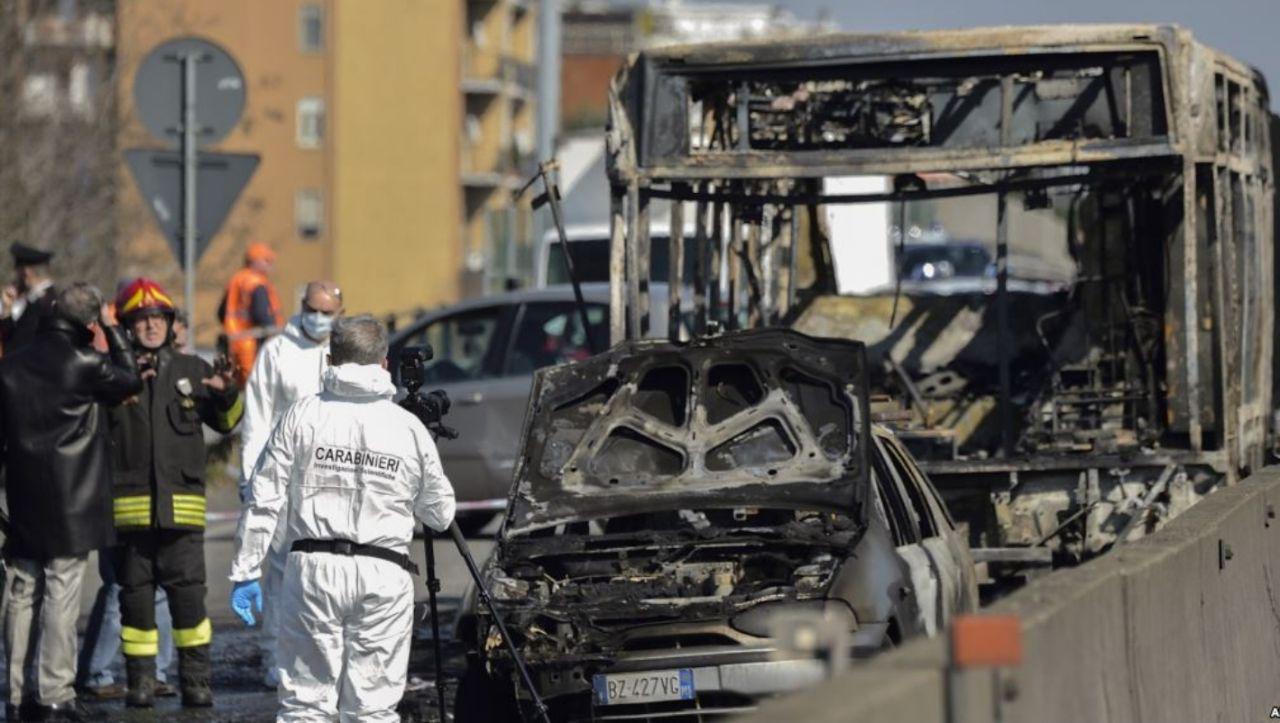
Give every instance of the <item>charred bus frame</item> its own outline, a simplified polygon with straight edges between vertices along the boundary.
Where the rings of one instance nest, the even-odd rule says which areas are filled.
[[[1217,483],[1233,481],[1264,464],[1270,439],[1274,290],[1272,157],[1267,89],[1258,72],[1205,46],[1177,26],[1055,26],[825,37],[801,41],[687,46],[642,53],[626,63],[611,87],[607,144],[612,197],[611,338],[615,342],[644,336],[651,307],[648,268],[650,218],[660,202],[670,215],[669,326],[673,335],[701,335],[724,329],[789,323],[813,334],[860,336],[854,327],[866,314],[833,315],[834,274],[824,206],[889,201],[902,212],[911,201],[986,194],[996,197],[995,286],[964,302],[979,311],[995,363],[988,380],[969,379],[955,399],[933,400],[917,388],[922,376],[885,345],[885,386],[915,403],[907,429],[923,439],[958,436],[956,405],[984,399],[986,431],[923,463],[973,527],[974,542],[991,547],[1040,546],[1079,558],[1173,515]],[[1092,207],[1094,227],[1065,239],[1078,263],[1072,290],[1053,301],[1084,330],[1089,359],[1062,363],[1040,326],[1024,317],[1029,300],[1009,290],[1009,204],[1050,197]],[[824,194],[823,178],[876,174],[893,179],[886,193]],[[1020,339],[1036,332],[1045,344],[1028,358],[1019,357]],[[927,174],[945,174],[964,182],[931,189]],[[693,279],[684,278],[684,254],[695,256]]]

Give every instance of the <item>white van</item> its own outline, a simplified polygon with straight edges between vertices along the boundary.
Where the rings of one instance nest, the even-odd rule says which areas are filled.
[[[609,283],[610,227],[606,224],[574,224],[565,228],[566,237],[572,246],[573,260],[579,283]],[[556,230],[552,227],[543,237],[537,249],[535,286],[539,288],[571,283]],[[651,223],[651,236],[650,281],[667,282],[669,272],[669,223]],[[697,257],[688,245],[685,254],[684,278],[691,282]],[[686,238],[691,239],[695,229],[691,224],[685,227]]]

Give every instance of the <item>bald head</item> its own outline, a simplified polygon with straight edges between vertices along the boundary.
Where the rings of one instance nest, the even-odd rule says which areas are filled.
[[[343,309],[343,303],[341,290],[334,282],[327,280],[316,280],[308,283],[305,290],[303,302],[306,310],[319,311],[331,316],[340,314]]]
[[[302,332],[314,342],[323,342],[328,338],[332,329],[334,320],[342,315],[343,305],[341,291],[332,281],[317,280],[308,283],[304,294],[300,319]]]

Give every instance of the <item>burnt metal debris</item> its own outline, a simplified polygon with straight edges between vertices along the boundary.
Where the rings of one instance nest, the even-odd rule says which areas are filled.
[[[968,546],[894,436],[870,422],[864,345],[848,340],[816,339],[785,328],[731,332],[678,344],[662,340],[627,341],[590,360],[542,369],[536,374],[506,520],[485,573],[489,589],[556,720],[644,719],[650,716],[717,716],[751,710],[755,698],[811,686],[845,661],[852,650],[864,656],[911,636],[935,632],[954,614],[977,608],[977,587]],[[464,600],[457,631],[472,652],[456,710],[460,720],[515,718],[523,691],[512,685],[514,657],[499,645],[489,612]],[[684,670],[691,676],[689,696],[656,701],[599,700],[608,676],[656,670],[663,674]],[[820,620],[841,642],[824,657],[787,646],[787,620],[807,627]],[[907,475],[893,495],[872,487],[871,466]]]
[[[751,506],[787,500],[790,505],[845,508],[863,503],[869,428],[863,346],[853,341],[812,339],[792,331],[779,329],[706,338],[679,345],[658,341],[627,342],[578,364],[547,368],[535,377],[526,429],[524,454],[517,464],[506,529],[516,534],[617,509],[619,495],[629,497],[628,509],[636,514],[714,501],[723,506]]]
[[[970,523],[974,543],[992,548],[1045,545],[1066,561],[1083,558],[1162,522],[1220,483],[1231,483],[1263,465],[1267,454],[1273,386],[1274,224],[1271,125],[1265,80],[1247,65],[1201,44],[1176,25],[1035,27],[835,36],[792,41],[678,47],[640,53],[623,67],[611,88],[608,142],[613,231],[611,329],[613,342],[642,337],[650,322],[649,255],[650,200],[670,199],[671,258],[695,257],[692,279],[673,261],[668,287],[672,339],[698,338],[717,330],[789,325],[812,334],[867,342],[874,388],[909,404],[899,426],[955,510]],[[937,284],[903,277],[900,241],[897,291],[859,297],[837,296],[832,250],[839,243],[822,210],[832,204],[888,202],[900,216],[945,198],[984,203],[994,227],[991,273]],[[823,178],[878,175],[894,180],[885,193],[827,195]],[[1069,269],[1058,276],[1028,273],[1021,261],[1053,249]],[[1032,228],[1022,222],[1037,213],[1051,225]]]

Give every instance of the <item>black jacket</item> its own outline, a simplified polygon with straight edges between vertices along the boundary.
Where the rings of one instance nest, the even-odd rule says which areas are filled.
[[[29,304],[17,320],[10,318],[0,319],[0,342],[3,346],[3,352],[7,354],[15,352],[26,346],[34,340],[41,325],[41,320],[53,316],[56,294],[54,287],[50,286],[42,295]]]
[[[44,319],[34,341],[24,348],[0,358],[0,441],[6,473],[6,490],[12,526],[4,548],[8,555],[37,560],[74,556],[107,546],[114,541],[111,523],[111,469],[106,407],[141,391],[141,382],[122,336],[115,328],[107,330],[110,359],[91,348],[92,333],[86,328],[55,315]]]
[[[243,405],[240,393],[234,386],[225,393],[213,392],[201,382],[215,373],[210,365],[198,357],[176,351],[166,346],[157,352],[156,376],[146,381],[137,401],[111,409],[114,479],[114,520],[118,530],[149,528],[196,530],[204,528],[206,448],[202,431],[202,423],[223,434],[232,431],[242,415]]]

